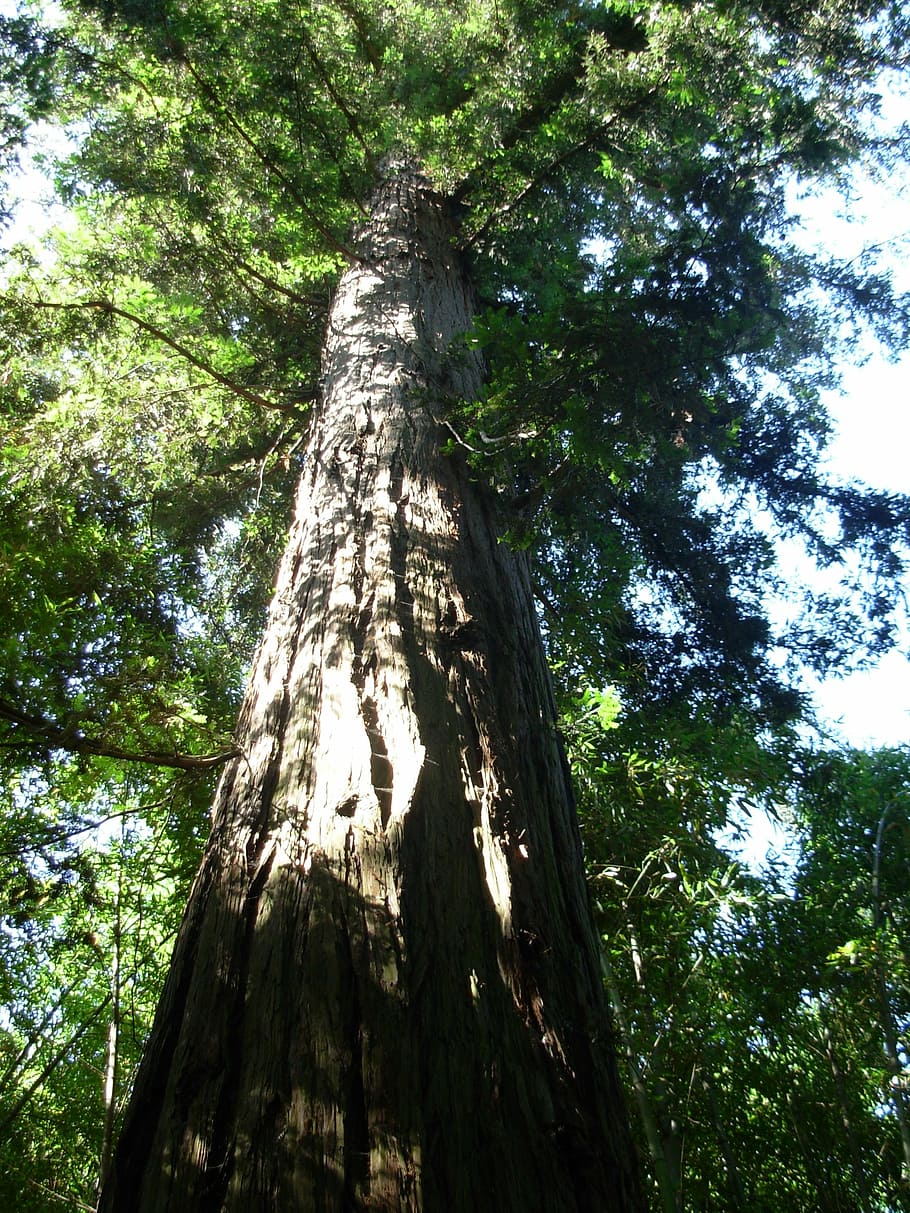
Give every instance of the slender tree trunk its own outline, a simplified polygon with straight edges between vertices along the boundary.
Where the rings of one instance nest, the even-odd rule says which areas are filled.
[[[790,1121],[804,1161],[806,1180],[814,1187],[816,1194],[816,1203],[812,1207],[820,1213],[840,1213],[843,1206],[838,1194],[832,1184],[829,1166],[830,1159],[826,1152],[826,1143],[811,1139],[807,1134],[807,1127],[800,1114],[800,1110],[789,1092],[786,1099]]]
[[[702,1063],[701,1082],[711,1115],[717,1141],[724,1163],[729,1206],[729,1213],[739,1210],[746,1210],[749,1206],[741,1176],[718,1102],[712,1073],[713,1069],[711,1052],[707,1053]]]
[[[324,352],[324,399],[309,442],[292,533],[239,725],[242,756],[224,776],[216,798],[212,834],[189,904],[169,977],[100,1208],[108,1213],[382,1209],[459,1213],[638,1210],[636,1170],[616,1074],[571,797],[525,562],[498,541],[489,501],[454,458],[445,456],[438,414],[447,396],[476,394],[481,371],[472,354],[448,359],[450,340],[469,326],[473,303],[441,204],[410,170],[401,170],[379,190],[358,263],[342,278],[330,316]]]
[[[602,968],[626,1059],[658,1190],[663,1213],[678,1213],[681,1206],[680,1175],[665,1152],[665,1140],[658,1123],[658,1116],[643,1076],[634,1033],[629,1023],[618,982],[606,948],[602,948],[601,957]]]
[[[673,1101],[668,1095],[663,1061],[662,1032],[654,1021],[652,999],[649,992],[644,957],[634,922],[630,916],[624,924],[638,997],[639,1018],[647,1028],[648,1040],[636,1055],[646,1057],[648,1099],[660,1141],[658,1154],[649,1139],[649,1151],[652,1158],[664,1208],[678,1211],[683,1208],[685,1120],[674,1114]],[[624,1040],[632,1040],[628,1032],[621,1027],[628,1017],[616,1014],[616,1001],[619,991],[617,986],[610,992],[614,1010]],[[629,1060],[628,1044],[625,1057]],[[646,1079],[642,1070],[642,1083]]]
[[[122,866],[118,880],[111,966],[111,1012],[108,1028],[102,1091],[104,1115],[98,1186],[102,1188],[110,1171],[113,1152],[117,1101],[120,1051],[120,983],[122,928],[121,914],[122,898]]]
[[[828,1025],[824,1022],[821,1028],[823,1045],[841,1118],[844,1133],[852,1164],[853,1177],[858,1195],[861,1213],[871,1213],[872,1207],[867,1189],[865,1168],[861,1150],[856,1135],[847,1098],[846,1084],[835,1052],[833,1035]]]

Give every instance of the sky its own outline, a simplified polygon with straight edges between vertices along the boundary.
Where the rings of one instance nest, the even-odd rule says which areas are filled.
[[[910,351],[894,362],[874,350],[863,365],[844,366],[841,391],[828,393],[824,399],[835,425],[835,436],[828,453],[827,467],[839,478],[859,480],[875,488],[898,493],[910,493]],[[803,217],[804,241],[853,258],[867,245],[882,245],[882,263],[890,268],[896,288],[910,292],[910,166],[905,166],[881,183],[858,177],[853,198],[845,202],[831,192],[793,204]],[[910,744],[910,634],[902,638],[903,652],[895,650],[883,658],[874,669],[813,685],[822,715],[849,745],[864,747]],[[910,105],[895,98],[895,103],[910,117]],[[904,591],[910,596],[910,578]]]
[[[828,450],[827,467],[838,478],[859,480],[874,488],[897,493],[910,493],[910,351],[893,360],[873,348],[863,363],[843,366],[841,387],[824,398],[836,432]],[[802,216],[803,241],[807,246],[833,250],[854,258],[868,245],[883,245],[882,263],[890,267],[896,289],[910,292],[910,165],[880,183],[859,177],[849,202],[830,191],[809,199],[792,198],[792,208]],[[831,740],[864,749],[910,744],[910,634],[903,636],[901,643],[871,669],[835,679],[806,681]],[[738,823],[746,833],[737,839],[733,828],[717,840],[758,873],[774,855],[794,859],[797,844],[787,830],[762,811]],[[910,105],[900,105],[910,119]],[[904,590],[910,599],[910,577]]]

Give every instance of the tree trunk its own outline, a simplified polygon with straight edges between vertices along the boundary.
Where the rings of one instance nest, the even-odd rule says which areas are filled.
[[[665,1149],[665,1136],[659,1127],[658,1114],[643,1076],[641,1063],[643,1054],[635,1047],[637,1043],[626,1013],[619,986],[605,946],[601,953],[601,963],[615,1019],[618,1026],[647,1145],[663,1213],[677,1213],[681,1207],[681,1180],[677,1163],[681,1151],[671,1150],[669,1157]]]
[[[102,1138],[99,1165],[98,1189],[103,1188],[110,1170],[113,1152],[120,1066],[121,994],[122,902],[123,856],[121,851],[113,931],[111,963],[111,1013],[108,1026],[105,1061],[102,1079],[102,1095],[104,1112]],[[125,819],[121,819],[121,843],[124,837]]]
[[[357,263],[343,276],[330,314],[324,352],[324,394],[306,454],[294,524],[239,724],[240,758],[222,777],[213,812],[213,827],[100,1208],[106,1213],[397,1210],[455,1213],[632,1210],[641,1207],[584,883],[580,845],[525,561],[499,542],[489,499],[444,447],[438,416],[447,398],[477,393],[481,367],[472,352],[449,358],[450,341],[471,324],[472,299],[441,203],[410,170],[398,169],[379,189]]]

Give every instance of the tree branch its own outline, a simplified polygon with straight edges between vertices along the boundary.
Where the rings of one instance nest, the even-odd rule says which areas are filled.
[[[28,735],[28,739],[17,744],[25,745],[39,741],[51,748],[75,754],[111,758],[117,760],[190,771],[203,771],[219,766],[242,755],[241,751],[233,746],[214,754],[204,755],[188,755],[158,751],[132,751],[87,737],[76,728],[65,726],[44,717],[23,712],[8,701],[0,698],[0,717],[15,727],[14,739],[19,732]]]
[[[56,1052],[6,1115],[0,1122],[0,1137],[4,1136],[6,1132],[30,1101],[34,1094],[53,1072],[59,1064],[65,1060],[70,1050],[100,1016],[112,1001],[112,997],[109,993],[91,1012],[88,1016],[75,1030],[60,1049]]]
[[[490,212],[483,224],[470,238],[467,242],[470,247],[480,244],[496,223],[506,217],[530,195],[544,184],[557,171],[577,156],[591,150],[598,140],[619,121],[635,116],[658,91],[656,85],[627,105],[617,110],[601,123],[583,139],[569,146],[542,166],[525,184],[518,193]],[[459,200],[469,192],[467,188],[463,187],[458,193]]]
[[[350,131],[361,147],[365,155],[368,167],[372,170],[375,163],[373,154],[366,141],[355,117],[334,85],[330,75],[318,55],[312,42],[306,33],[305,25],[301,23],[299,35],[314,70],[322,82],[327,92],[347,121]]]
[[[260,148],[227,106],[218,96],[213,86],[202,77],[188,57],[185,49],[182,45],[179,49],[182,62],[201,90],[248,148],[266,169],[274,174],[332,250],[340,254],[348,264],[360,263],[362,259],[344,245],[322,222],[312,208],[300,194],[291,180],[280,166]]]
[[[92,1205],[88,1205],[74,1198],[56,1192],[30,1177],[28,1180],[29,1185],[45,1196],[76,1209],[85,1211],[85,1213],[96,1213],[96,1206]]]
[[[351,3],[347,3],[342,0],[335,0],[335,7],[349,18],[357,33],[368,60],[374,71],[378,74],[382,67],[382,54],[370,35],[364,15]]]
[[[35,832],[31,833],[29,839],[16,847],[0,849],[0,858],[12,858],[36,853],[46,846],[59,846],[82,834],[97,830],[107,823],[146,812],[151,808],[159,807],[166,802],[162,800],[140,805],[133,808],[110,814],[97,820],[74,824],[72,828],[64,828],[56,830],[47,830],[39,835]],[[2,1089],[4,1080],[0,1080],[0,1089]]]
[[[181,357],[225,388],[255,405],[284,413],[292,411],[290,407],[277,403],[247,388],[224,375],[155,325],[105,299],[92,299],[69,302],[53,302],[41,299],[30,299],[28,304],[39,309],[69,310],[94,309],[124,319],[171,349]]]

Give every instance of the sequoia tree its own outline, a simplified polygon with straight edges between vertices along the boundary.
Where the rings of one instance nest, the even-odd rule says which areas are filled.
[[[787,176],[834,175],[857,154],[886,156],[891,146],[865,133],[879,72],[902,62],[903,20],[888,5],[666,4],[426,4],[77,0],[57,36],[57,108],[80,142],[57,182],[86,224],[60,238],[56,262],[25,257],[7,292],[10,486],[3,509],[28,558],[12,563],[6,598],[12,623],[0,715],[26,762],[138,761],[192,770],[223,764],[210,833],[100,1204],[101,1210],[622,1210],[639,1208],[637,1165],[628,1140],[570,785],[538,620],[566,688],[617,681],[629,706],[775,728],[800,709],[770,654],[784,643],[819,667],[837,660],[848,597],[815,601],[784,638],[763,615],[771,543],[751,522],[756,501],[828,563],[854,547],[880,574],[858,609],[871,650],[889,640],[890,590],[910,518],[907,502],[823,481],[816,463],[827,429],[818,405],[832,337],[865,320],[902,341],[905,314],[880,275],[799,254],[784,242]],[[235,597],[209,602],[224,553],[248,553],[261,508],[293,468],[299,475],[295,518],[233,738],[212,755],[186,753],[202,696],[229,700],[235,648],[260,604],[253,567]],[[700,503],[698,474],[709,469],[731,499],[723,515]],[[43,519],[47,550],[28,533]]]
[[[307,448],[292,534],[235,738],[241,757],[221,779],[211,837],[190,901],[155,1028],[101,1208],[635,1208],[634,1164],[622,1130],[622,1100],[605,1056],[608,1032],[565,761],[560,750],[526,563],[500,543],[491,506],[440,443],[439,394],[474,397],[480,386],[477,359],[446,363],[450,341],[470,325],[472,302],[440,200],[406,165],[390,165],[371,203],[371,220],[328,313],[320,413]]]

